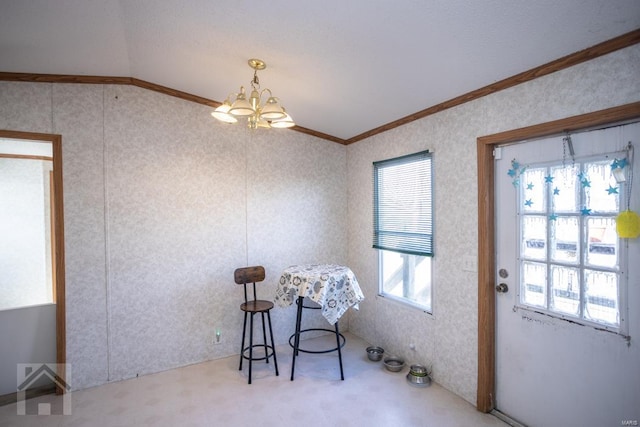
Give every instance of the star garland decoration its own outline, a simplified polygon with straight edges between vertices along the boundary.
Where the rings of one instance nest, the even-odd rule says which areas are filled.
[[[611,166],[612,171],[616,169],[624,169],[624,168],[627,164],[627,160],[626,158],[620,159],[615,158]]]
[[[512,159],[511,163],[511,167],[506,174],[512,179],[512,184],[516,187],[520,186],[523,173],[527,170],[527,166],[522,166],[516,159]],[[549,174],[544,177],[544,184],[548,185],[554,197],[560,195],[560,189],[554,183],[555,176]],[[583,189],[591,188],[591,181],[587,173],[583,171],[579,171],[577,175],[579,182]],[[625,168],[627,164],[627,158],[621,159],[614,159],[611,165],[611,169],[614,174],[616,170],[621,170]],[[608,195],[619,195],[619,187],[610,185],[606,190]],[[580,210],[581,216],[588,216],[592,214],[592,209],[585,205]],[[524,205],[531,208],[535,202],[530,198],[525,198]],[[535,185],[531,182],[527,182],[525,190],[533,190]],[[552,211],[549,216],[549,220],[554,221],[559,217]]]
[[[596,181],[596,188],[602,188],[609,196],[620,197],[620,183],[627,181],[625,170],[628,165],[629,184],[625,186],[625,194],[627,205],[627,210],[619,213],[616,219],[616,231],[621,238],[635,238],[640,236],[640,216],[629,209],[630,202],[632,178],[632,168],[633,160],[633,145],[629,141],[626,156],[620,159],[615,158],[610,165],[611,175],[615,180],[615,185],[609,184],[607,189],[605,182]],[[507,173],[515,187],[520,187],[521,179],[528,166],[523,166],[514,158],[511,162],[511,167]],[[582,191],[590,191],[592,182],[587,173],[583,169],[576,174]],[[544,183],[549,189],[553,197],[560,195],[560,188],[554,184],[554,176],[549,173],[544,176]],[[576,167],[573,149],[569,135],[563,139],[563,159],[562,166],[564,171],[567,143],[573,161],[572,168]],[[579,210],[581,217],[592,215],[592,210],[586,202]],[[555,203],[551,203],[548,221],[556,221],[559,217],[554,211]],[[534,198],[525,196],[524,206],[528,208],[532,207],[534,203]],[[535,186],[534,182],[527,182],[524,191],[533,191]]]
[[[625,180],[623,169],[628,165],[626,164],[628,163],[626,158],[620,159],[615,158],[611,165],[610,164],[611,172],[616,180],[616,182],[620,182]],[[614,187],[610,185],[606,191],[611,195],[619,194],[618,186]]]
[[[577,176],[578,176],[579,181],[583,189],[590,188],[591,186],[591,182],[588,176],[584,171],[580,171]],[[586,205],[585,205],[580,209],[581,216],[587,216],[591,215],[592,210]]]
[[[554,178],[552,175],[548,175],[546,176],[545,177],[545,183],[550,185],[548,186],[551,187],[554,183]],[[559,196],[560,192],[560,190],[557,186],[553,186],[552,194],[555,198],[555,196]],[[556,221],[558,217],[555,213],[555,212],[552,211],[549,216],[549,220],[552,221]],[[552,204],[553,207],[556,204]],[[563,163],[563,168],[564,166],[564,161]]]
[[[511,163],[512,167],[508,170],[507,174],[512,178],[512,183],[515,187],[519,186],[520,182],[520,177],[526,170],[526,166],[522,167],[519,162],[518,162],[514,159],[512,159]]]

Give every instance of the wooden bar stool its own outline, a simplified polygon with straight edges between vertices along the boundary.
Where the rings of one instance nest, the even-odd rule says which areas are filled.
[[[251,384],[252,378],[252,362],[256,360],[265,360],[268,365],[270,356],[273,356],[276,377],[279,374],[270,316],[270,310],[275,306],[271,301],[261,300],[257,299],[256,287],[256,283],[264,281],[265,275],[265,269],[261,266],[255,266],[251,267],[239,268],[235,270],[234,274],[235,284],[244,285],[244,298],[245,302],[240,305],[240,309],[244,312],[244,322],[240,357],[239,370],[242,370],[243,359],[249,360],[248,384]],[[254,344],[253,339],[254,315],[260,313],[262,320],[263,344]],[[245,348],[245,343],[247,324],[247,318],[249,314],[251,318],[249,328],[249,345]],[[254,348],[261,347],[264,349],[264,356],[254,356]],[[253,284],[253,300],[248,300],[247,286]],[[265,321],[265,313],[267,318],[271,345],[268,344],[267,339]]]

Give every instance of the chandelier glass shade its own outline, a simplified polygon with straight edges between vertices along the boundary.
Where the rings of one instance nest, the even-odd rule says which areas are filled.
[[[250,83],[251,87],[251,91],[248,99],[244,85],[240,87],[240,92],[230,94],[223,103],[219,106],[211,113],[214,118],[226,123],[237,123],[239,118],[247,117],[248,127],[252,129],[263,128],[287,128],[295,126],[294,121],[281,104],[278,98],[274,97],[270,89],[261,89],[258,77],[257,72],[266,68],[266,64],[261,59],[250,59],[248,62],[249,66],[254,69],[254,76]],[[262,99],[264,94],[268,94],[263,104]],[[230,100],[235,97],[233,102]]]

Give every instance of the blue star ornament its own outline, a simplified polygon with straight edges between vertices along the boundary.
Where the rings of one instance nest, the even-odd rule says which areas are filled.
[[[554,213],[553,213],[549,216],[549,220],[553,221],[557,220],[557,215]]]
[[[621,159],[614,159],[614,160],[611,165],[611,169],[623,169],[627,164],[627,159],[625,158]]]
[[[589,180],[585,178],[581,180],[581,183],[584,188],[590,187],[591,185],[589,184],[591,184]]]
[[[531,207],[533,205],[533,201],[531,199],[527,199],[524,204],[528,207]]]
[[[511,163],[512,163],[512,168],[515,170],[519,169],[520,167],[519,161],[518,163],[514,158]]]
[[[553,195],[559,195],[560,193],[560,192],[559,188],[555,187],[553,191]]]
[[[608,186],[610,187],[606,190],[609,195],[615,194],[619,194],[618,192],[618,188],[616,187]]]
[[[581,214],[582,216],[586,216],[591,215],[591,210],[585,207],[581,209]]]
[[[510,177],[515,177],[516,173],[516,170],[514,169],[509,169],[507,173]]]
[[[545,176],[545,183],[552,183],[554,178],[554,177],[550,175],[546,175],[548,176]]]
[[[528,190],[532,190],[534,188],[534,184],[532,183],[528,183],[527,188]]]

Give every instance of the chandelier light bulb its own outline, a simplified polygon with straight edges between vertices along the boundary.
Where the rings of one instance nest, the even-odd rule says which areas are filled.
[[[261,118],[268,120],[275,120],[280,119],[286,117],[282,107],[279,104],[277,98],[272,96],[268,98],[266,105],[262,108],[261,113]]]
[[[289,128],[295,126],[295,124],[293,120],[290,116],[290,115],[285,112],[285,116],[281,119],[275,120],[271,122],[271,127],[276,128]]]
[[[237,119],[231,114],[229,112],[231,105],[227,98],[224,103],[215,109],[211,114],[215,118],[223,122],[228,123],[236,123]]]
[[[249,116],[255,113],[254,109],[253,109],[251,104],[246,98],[245,91],[244,87],[241,87],[241,92],[237,96],[228,113],[238,116]]]

